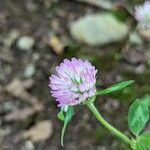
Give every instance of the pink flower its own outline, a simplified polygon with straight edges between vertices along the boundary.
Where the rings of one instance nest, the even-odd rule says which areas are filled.
[[[72,58],[71,60],[65,59],[60,65],[55,68],[56,72],[56,75],[51,75],[51,77],[49,77],[50,81],[49,86],[51,89],[51,93],[52,95],[56,100],[59,104],[57,105],[60,107],[64,107],[70,105],[76,105],[84,101],[88,98],[92,96],[96,93],[96,89],[95,85],[96,81],[96,75],[97,71],[93,65],[92,67],[92,64],[86,60],[84,61],[80,59]]]
[[[143,5],[137,6],[135,8],[135,16],[136,20],[140,23],[138,24],[143,28],[150,28],[150,1],[146,1]]]

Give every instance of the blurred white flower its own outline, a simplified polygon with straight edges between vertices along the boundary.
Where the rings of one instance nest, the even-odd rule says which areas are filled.
[[[135,9],[135,17],[138,22],[138,24],[141,28],[148,29],[150,28],[150,1],[146,1],[143,5],[136,6]]]

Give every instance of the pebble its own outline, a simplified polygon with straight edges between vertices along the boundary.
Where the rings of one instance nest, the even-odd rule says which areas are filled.
[[[15,110],[16,108],[17,110],[17,107],[15,103],[11,101],[7,101],[3,103],[0,105],[0,113],[7,113]]]
[[[143,74],[145,70],[145,65],[141,64],[135,68],[135,73],[138,74]]]
[[[110,43],[119,41],[126,37],[128,33],[128,29],[127,25],[123,23],[118,20],[112,15],[105,13],[101,14],[95,14],[87,15],[78,19],[78,20],[71,23],[70,26],[70,32],[71,34],[77,41],[85,43],[91,46],[95,46],[102,45]]]
[[[26,141],[21,150],[34,150],[35,149],[34,145],[32,141],[28,140],[29,141]]]
[[[31,78],[35,73],[35,66],[33,64],[30,64],[25,68],[24,75],[26,78]]]
[[[10,33],[9,32],[7,39],[6,37],[5,44],[9,47],[10,47],[14,41],[18,38],[20,33],[18,32],[20,31],[13,29],[15,30],[11,30]]]
[[[28,130],[23,133],[23,137],[26,138],[30,138],[32,142],[36,142],[34,143],[38,142],[43,141],[47,139],[52,136],[53,130],[52,121],[50,120],[43,120],[45,121],[41,121],[36,124]]]
[[[141,45],[143,42],[141,37],[138,33],[134,31],[135,32],[131,32],[129,36],[129,39],[130,43],[138,45]]]
[[[30,50],[33,46],[35,42],[34,38],[33,38],[29,36],[23,36],[19,38],[17,42],[17,46],[19,49],[26,50]]]

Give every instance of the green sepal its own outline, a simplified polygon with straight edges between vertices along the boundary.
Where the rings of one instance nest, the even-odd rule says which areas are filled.
[[[125,81],[115,84],[110,87],[103,90],[98,90],[96,93],[96,95],[102,95],[112,93],[112,92],[120,90],[126,87],[127,86],[128,86],[134,82],[134,80],[128,80],[130,81]]]
[[[62,121],[66,120],[65,119],[64,112],[62,108],[59,113],[57,115],[58,118]]]
[[[81,103],[88,105],[86,104],[93,103],[95,101],[96,97],[94,94],[94,96],[87,98],[88,99]]]

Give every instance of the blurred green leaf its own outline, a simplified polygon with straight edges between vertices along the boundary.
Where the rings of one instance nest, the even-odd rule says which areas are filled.
[[[149,119],[149,110],[148,108],[143,101],[142,101],[138,99],[139,100],[137,100],[130,106],[128,114],[128,125],[131,131],[134,135],[138,136],[140,132],[141,132],[145,125],[148,121]]]
[[[126,21],[129,17],[130,16],[127,10],[122,8],[115,8],[117,9],[113,9],[109,12],[112,13],[115,17],[116,15],[117,19],[119,19],[121,21]]]
[[[145,95],[141,100],[141,104],[142,102],[144,106],[145,104],[145,108],[146,107],[150,108],[150,95]]]
[[[80,50],[80,45],[76,44],[69,43],[66,47],[65,50],[66,54],[65,52],[66,56],[64,57],[74,57],[77,53],[78,51],[76,50]]]
[[[144,132],[139,138],[140,142],[148,149],[150,149],[150,131],[146,132]]]
[[[67,125],[71,119],[74,113],[74,108],[71,106],[69,106],[67,112],[65,112],[64,126],[63,126],[61,134],[61,145],[64,146],[64,141],[63,143],[64,139],[64,136]]]
[[[117,91],[124,88],[129,85],[133,83],[134,81],[135,80],[131,80],[127,81],[121,82],[110,87],[106,89],[102,90],[98,90],[96,94],[97,95],[101,95],[108,94],[112,92]]]
[[[139,142],[137,142],[135,148],[135,150],[146,150],[144,146]]]

